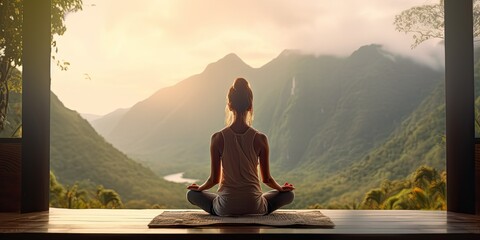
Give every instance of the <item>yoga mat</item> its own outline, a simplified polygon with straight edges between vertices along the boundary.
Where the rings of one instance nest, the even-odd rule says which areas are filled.
[[[151,228],[166,228],[179,227],[183,228],[192,227],[215,226],[240,226],[242,225],[247,226],[256,225],[278,227],[298,227],[321,228],[332,228],[335,226],[329,217],[326,216],[318,210],[296,211],[285,210],[283,211],[276,211],[268,215],[250,215],[234,217],[226,217],[214,216],[202,211],[165,211],[154,218],[147,226]]]

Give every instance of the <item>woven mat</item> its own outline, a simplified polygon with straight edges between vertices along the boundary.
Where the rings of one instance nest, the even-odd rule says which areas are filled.
[[[311,211],[277,211],[271,214],[262,216],[251,216],[229,217],[224,217],[214,216],[202,211],[166,211],[155,217],[148,225],[151,228],[172,228],[179,227],[183,228],[188,227],[217,226],[241,226],[262,225],[276,227],[298,227],[321,228],[333,228],[334,224],[329,218],[316,209]]]

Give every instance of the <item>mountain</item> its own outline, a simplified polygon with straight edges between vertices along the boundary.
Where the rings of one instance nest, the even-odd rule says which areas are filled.
[[[89,122],[91,122],[102,117],[102,115],[93,114],[85,113],[80,113],[81,117],[85,119]]]
[[[115,126],[119,123],[118,122],[129,109],[127,108],[120,108],[102,117],[94,118],[96,119],[89,120],[90,124],[97,130],[100,135],[104,136],[110,134],[114,126]]]
[[[201,73],[186,79],[173,86],[161,89],[153,95],[129,109],[105,137],[109,141],[136,160],[150,167],[160,175],[183,172],[190,177],[203,179],[208,176],[210,166],[208,149],[210,136],[223,127],[225,99],[228,88],[236,77],[244,77],[250,81],[254,92],[254,127],[268,135],[269,139],[273,175],[281,182],[289,181],[297,184],[298,207],[307,207],[311,200],[321,203],[332,201],[345,192],[337,191],[332,188],[348,189],[351,182],[341,181],[340,177],[371,153],[384,146],[412,115],[433,92],[443,79],[443,72],[421,65],[414,61],[388,52],[378,45],[368,45],[360,48],[347,57],[309,55],[293,50],[286,50],[261,68],[252,68],[243,62],[237,55],[231,54],[210,65]],[[388,171],[383,166],[393,158],[379,158],[375,163],[379,172]],[[375,176],[363,178],[365,185],[371,186],[379,181]]]
[[[124,154],[105,141],[103,137],[97,134],[87,121],[81,117],[79,113],[66,108],[52,92],[51,99],[51,153],[50,166],[59,181],[66,185],[72,185],[77,181],[94,188],[98,185],[102,185],[106,188],[115,189],[129,208],[129,201],[142,201],[145,208],[157,204],[166,207],[187,207],[188,203],[184,200],[185,186],[164,181],[156,175],[148,168],[130,159]]]
[[[283,169],[291,169],[289,176],[296,178],[303,178],[305,174],[309,176],[321,175],[322,177],[348,167],[358,158],[385,141],[390,134],[400,125],[432,91],[442,78],[441,73],[407,59],[387,53],[377,45],[363,46],[356,51],[348,58],[335,62],[318,59],[302,65],[295,79],[296,93],[289,97],[287,104],[283,107],[284,111],[275,119],[280,119],[270,133],[271,138],[276,139],[272,144],[272,159],[281,164]],[[299,167],[305,171],[298,171]]]
[[[173,86],[161,89],[150,97],[130,108],[112,129],[109,134],[104,135],[107,140],[130,156],[153,168],[156,172],[164,175],[184,171],[185,169],[208,168],[208,150],[210,135],[223,125],[225,101],[225,90],[232,83],[232,79],[240,75],[244,76],[254,70],[234,54],[229,54],[218,61],[207,66],[201,74],[195,75]],[[98,132],[109,132],[103,129],[98,128]]]

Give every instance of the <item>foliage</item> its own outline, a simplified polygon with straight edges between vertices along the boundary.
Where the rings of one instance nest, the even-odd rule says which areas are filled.
[[[120,208],[124,205],[123,204],[119,195],[114,190],[110,189],[106,189],[102,186],[100,185],[97,189],[96,196],[102,207],[103,208]]]
[[[414,48],[425,41],[436,38],[439,39],[444,39],[444,0],[439,0],[439,3],[435,4],[429,4],[413,7],[403,11],[398,15],[395,16],[394,24],[397,31],[406,33],[411,33],[414,41],[410,47]],[[480,34],[480,1],[474,1],[473,6],[473,14],[474,38],[477,38]]]
[[[367,192],[361,205],[362,209],[403,209],[426,210],[446,210],[446,172],[439,173],[436,169],[426,166],[422,166],[404,180],[385,181],[380,188],[374,189]]]
[[[22,136],[22,127],[21,129],[22,123],[21,115],[22,109],[22,100],[21,89],[22,85],[21,80],[21,72],[16,69],[12,69],[9,80],[8,81],[9,89],[12,90],[9,94],[9,101],[6,121],[4,121],[4,128],[0,132],[0,137],[5,138],[9,138],[13,137],[17,138]]]
[[[95,208],[123,208],[123,204],[120,196],[114,189],[105,189],[103,186],[99,185],[96,192],[80,187],[78,183],[76,183],[71,186],[64,187],[61,183],[58,182],[56,176],[50,171],[50,207],[68,208],[72,209]]]
[[[23,0],[2,0],[0,3],[0,131],[3,131],[7,116],[10,90],[17,91],[20,89],[14,85],[18,85],[19,78],[12,77],[12,70],[22,65],[22,36],[23,14]],[[52,0],[51,3],[51,45],[55,50],[55,54],[58,50],[53,35],[62,35],[66,32],[66,27],[64,23],[66,14],[82,10],[82,0]],[[61,69],[66,70],[68,66],[68,62],[55,60],[57,64]]]
[[[60,206],[62,203],[63,197],[65,193],[66,190],[65,189],[57,180],[55,175],[54,175],[52,171],[50,171],[50,177],[49,192],[50,206]]]
[[[386,210],[446,210],[446,172],[439,173],[435,168],[425,166],[421,166],[404,179],[396,180],[385,180],[381,183],[380,187],[369,190],[365,193],[361,203],[354,202],[340,202],[323,205],[317,203],[306,207],[312,209],[363,209]]]

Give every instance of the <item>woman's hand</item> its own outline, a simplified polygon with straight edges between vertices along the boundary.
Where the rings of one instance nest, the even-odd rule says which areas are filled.
[[[281,185],[281,190],[279,191],[284,192],[286,192],[294,190],[296,188],[293,186],[294,185],[287,182],[282,186]]]
[[[194,191],[199,191],[199,188],[200,186],[194,183],[190,184],[192,185],[187,186],[187,189]]]

